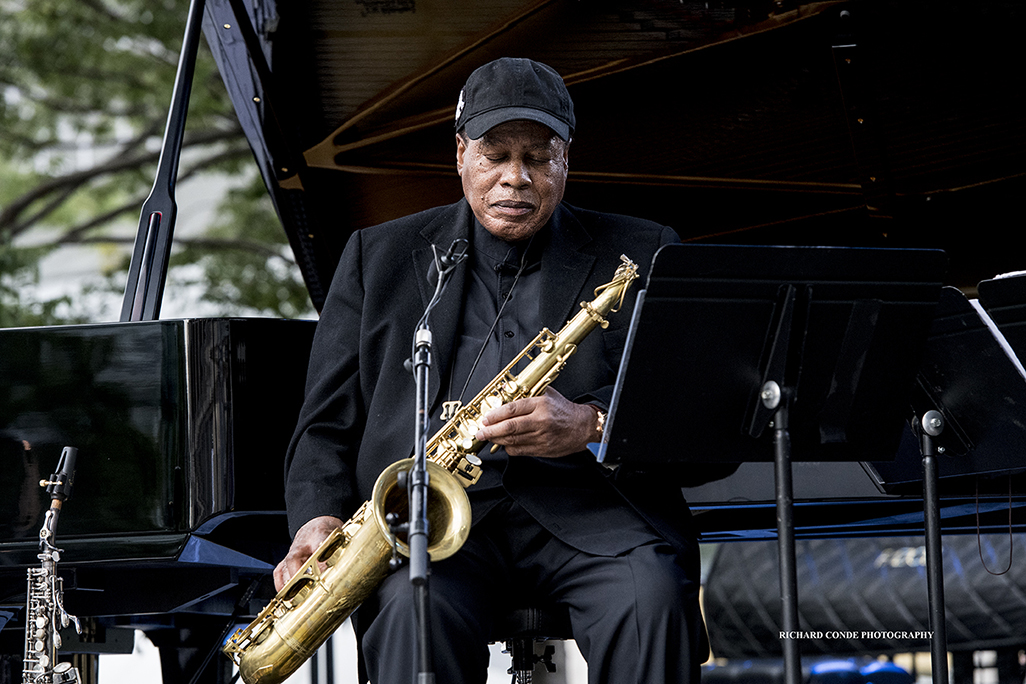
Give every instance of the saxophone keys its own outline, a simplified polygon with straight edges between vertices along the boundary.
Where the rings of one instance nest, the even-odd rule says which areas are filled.
[[[80,681],[78,672],[72,668],[72,664],[69,662],[56,663],[53,669],[54,676],[53,680],[55,684],[76,684]]]
[[[479,428],[475,421],[470,420],[459,425],[457,439],[452,441],[457,450],[466,450],[468,442],[472,442],[473,436]]]

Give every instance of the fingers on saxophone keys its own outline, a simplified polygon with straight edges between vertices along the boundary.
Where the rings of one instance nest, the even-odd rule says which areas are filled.
[[[493,414],[488,414],[492,416],[491,421],[484,417],[480,420],[477,426],[478,428],[474,436],[480,442],[496,441],[496,438],[501,438],[510,427],[506,424],[508,421]]]
[[[520,427],[521,421],[516,418],[508,418],[481,428],[475,436],[478,441],[485,442],[490,442],[504,446],[511,446],[516,445],[521,442],[522,437]]]
[[[280,591],[292,576],[288,571],[285,560],[282,560],[275,568],[273,572],[273,577],[275,589],[276,591]]]
[[[487,427],[479,427],[473,438],[482,443],[492,442],[494,439],[493,433],[495,429]]]
[[[519,399],[508,403],[497,406],[484,413],[480,420],[480,424],[486,427],[496,425],[503,422],[508,421],[516,416],[525,415],[532,410],[532,405],[530,399]]]

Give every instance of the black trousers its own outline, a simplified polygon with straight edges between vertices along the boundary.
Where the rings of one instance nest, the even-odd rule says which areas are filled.
[[[473,529],[467,542],[455,556],[432,564],[430,579],[430,617],[433,667],[438,683],[483,684],[487,679],[488,641],[495,618],[522,598],[568,604],[575,641],[588,663],[589,684],[645,684],[698,683],[700,664],[707,656],[699,605],[698,547],[681,555],[655,534],[639,538],[637,547],[619,556],[597,556],[578,551],[552,536],[518,505],[510,501],[497,506]],[[403,684],[416,682],[416,635],[413,611],[413,590],[404,569],[388,577],[373,599],[359,609],[357,627],[367,673],[371,684]]]

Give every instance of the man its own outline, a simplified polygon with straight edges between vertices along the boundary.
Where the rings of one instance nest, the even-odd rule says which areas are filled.
[[[416,324],[432,291],[432,244],[445,248],[456,238],[468,239],[471,257],[457,268],[430,321],[435,344],[431,380],[432,432],[445,423],[439,415],[443,401],[470,401],[545,326],[557,331],[596,287],[610,280],[623,253],[647,270],[658,247],[678,240],[672,230],[643,220],[585,211],[562,204],[575,119],[570,95],[554,70],[529,60],[503,58],[474,71],[461,93],[456,116],[456,162],[466,198],[455,203],[354,233],[343,254],[318,325],[307,383],[307,396],[287,458],[287,503],[293,546],[274,574],[279,589],[329,534],[367,498],[381,469],[411,454],[415,398],[413,377],[405,368]],[[589,665],[590,683],[697,682],[703,630],[698,610],[698,550],[680,489],[666,479],[614,478],[585,451],[587,443],[599,440],[630,317],[630,303],[611,317],[609,329],[591,332],[545,395],[513,402],[486,413],[478,439],[504,447],[492,456],[486,447],[482,479],[468,490],[475,519],[469,540],[453,557],[432,564],[430,581],[433,658],[437,682],[484,683],[488,657],[486,638],[514,595],[568,604],[575,638]],[[412,593],[405,568],[391,575],[358,613],[358,630],[370,681],[381,684],[415,681]]]

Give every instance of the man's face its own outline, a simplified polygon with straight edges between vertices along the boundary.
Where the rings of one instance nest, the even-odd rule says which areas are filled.
[[[457,169],[462,181],[464,194],[478,220],[493,235],[510,243],[529,238],[544,226],[563,197],[568,168],[568,144],[557,136],[547,127],[536,122],[516,120],[495,126],[479,139],[465,141],[457,134]]]

